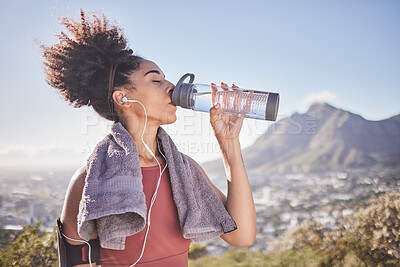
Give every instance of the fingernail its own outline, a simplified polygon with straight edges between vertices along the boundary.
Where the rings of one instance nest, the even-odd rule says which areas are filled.
[[[211,83],[211,85],[216,85],[213,83]]]
[[[220,107],[220,103],[217,103],[215,106],[216,109],[219,109]]]

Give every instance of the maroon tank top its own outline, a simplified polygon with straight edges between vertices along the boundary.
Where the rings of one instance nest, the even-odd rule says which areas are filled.
[[[136,266],[146,267],[165,266],[173,266],[175,267],[188,266],[188,252],[191,241],[183,237],[182,231],[180,226],[176,207],[173,200],[168,170],[167,167],[162,176],[161,181],[156,200],[153,206],[150,219],[151,223],[143,256]],[[143,230],[133,235],[126,238],[125,250],[115,250],[100,248],[100,255],[101,267],[130,266],[138,259],[141,253],[147,226],[147,224]],[[149,209],[151,199],[155,191],[159,176],[159,166],[152,167],[141,167],[143,178],[143,188],[146,198],[147,209]]]

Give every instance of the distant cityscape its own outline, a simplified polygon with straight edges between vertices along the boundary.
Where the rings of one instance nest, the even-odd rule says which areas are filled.
[[[319,222],[328,230],[337,229],[342,220],[352,214],[359,205],[369,199],[387,193],[400,191],[400,169],[365,169],[308,173],[301,173],[269,176],[264,182],[253,186],[253,193],[256,206],[258,230],[256,241],[250,249],[268,251],[273,250],[275,242],[300,225],[306,220]],[[20,229],[22,225],[33,224],[40,220],[42,231],[52,231],[55,225],[56,218],[60,216],[68,184],[74,172],[46,172],[26,173],[22,172],[0,173],[0,228],[14,230]],[[206,242],[209,253],[213,255],[221,255],[229,246],[220,239],[214,239]]]
[[[255,244],[250,248],[256,250],[269,251],[273,250],[278,240],[283,238],[286,234],[300,226],[306,220],[321,223],[327,231],[337,229],[343,220],[354,213],[357,207],[369,199],[393,192],[400,192],[400,169],[376,169],[364,169],[340,171],[330,171],[314,173],[301,173],[281,175],[272,175],[266,180],[263,176],[264,182],[253,187],[253,195],[256,206],[258,231]],[[227,249],[228,245],[219,239],[207,242],[208,250],[217,256]],[[253,177],[259,181],[261,177]]]
[[[41,221],[41,229],[45,231],[52,231],[55,225],[55,220],[60,216],[65,196],[69,181],[72,176],[74,171],[68,172],[38,172],[30,173],[22,170],[11,172],[1,172],[0,177],[0,228],[15,230],[21,229],[21,225],[34,224],[38,221]]]

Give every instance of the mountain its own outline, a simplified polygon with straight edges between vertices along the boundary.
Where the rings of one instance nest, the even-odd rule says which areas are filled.
[[[280,120],[269,127],[268,131],[258,138],[253,145],[243,150],[243,156],[247,171],[254,174],[267,173],[280,173],[303,172],[326,170],[342,170],[348,168],[355,168],[377,166],[391,166],[400,165],[400,115],[379,121],[369,121],[360,116],[325,103],[323,104],[313,104],[305,114],[295,113],[289,117]],[[209,173],[223,175],[223,168],[221,160],[203,164],[204,169]]]

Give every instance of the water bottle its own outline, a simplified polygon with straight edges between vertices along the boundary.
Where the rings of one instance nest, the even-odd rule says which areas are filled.
[[[274,121],[276,120],[279,103],[279,94],[270,92],[257,91],[248,89],[234,88],[221,88],[220,86],[194,83],[194,74],[188,73],[183,75],[176,85],[172,93],[172,103],[177,106],[187,109],[191,109],[196,111],[209,112],[210,108],[219,103],[221,106],[221,112],[226,113],[232,116],[237,116],[256,119]],[[184,79],[190,77],[189,83],[183,83]]]

